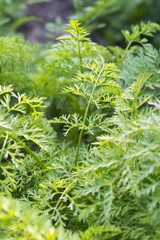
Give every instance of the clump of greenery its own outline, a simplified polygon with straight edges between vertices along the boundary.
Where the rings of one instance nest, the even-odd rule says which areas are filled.
[[[91,41],[88,37],[88,34],[78,21],[70,21],[69,26],[70,30],[66,30],[67,34],[59,38],[58,37],[59,42],[53,46],[51,50],[49,50],[46,56],[45,61],[40,64],[38,68],[39,74],[34,76],[35,88],[38,93],[50,99],[50,105],[48,114],[50,118],[54,116],[59,116],[65,113],[67,114],[77,112],[75,111],[83,112],[85,107],[74,95],[67,94],[63,95],[59,93],[64,85],[68,85],[77,72],[83,73],[83,65],[87,63],[92,61],[93,59],[97,59],[100,53],[104,58],[108,62],[110,58],[110,54],[108,50]]]
[[[38,171],[37,167],[46,170],[46,162],[48,158],[47,154],[51,145],[54,149],[54,141],[55,135],[47,120],[43,118],[43,114],[42,109],[45,107],[43,103],[44,98],[37,98],[29,99],[26,95],[17,93],[15,95],[11,86],[5,87],[0,86],[0,108],[1,112],[0,117],[0,144],[1,148],[0,153],[0,160],[1,166],[0,170],[1,194],[8,195],[8,196],[13,195],[17,197],[21,197],[22,193],[24,194],[30,186],[38,183],[38,177],[35,171]]]
[[[80,96],[84,98],[87,104],[85,112],[83,118],[75,114],[67,116],[62,116],[61,118],[53,120],[56,123],[61,123],[65,124],[65,135],[67,135],[70,130],[76,127],[80,130],[75,161],[75,165],[77,165],[80,145],[81,143],[83,132],[86,129],[90,134],[95,135],[94,128],[101,128],[101,122],[104,116],[105,115],[99,114],[93,114],[88,117],[89,110],[92,104],[99,110],[101,102],[105,101],[112,102],[113,96],[118,92],[116,88],[120,86],[112,80],[119,77],[117,73],[118,71],[114,63],[105,64],[103,60],[100,61],[95,61],[92,63],[86,64],[85,66],[90,72],[83,74],[79,73],[74,80],[73,86],[66,87],[63,91],[66,92],[71,92],[72,94]],[[105,92],[102,91],[101,88],[105,88]],[[110,97],[109,94],[112,90],[112,94]],[[108,90],[108,95],[107,93]]]
[[[44,116],[44,98],[36,97],[31,97],[15,92],[11,86],[0,86],[0,164],[0,170],[1,196],[8,196],[0,201],[0,231],[4,239],[14,238],[19,239],[82,239],[140,240],[160,239],[159,229],[160,225],[159,216],[160,209],[159,200],[159,175],[160,165],[159,160],[160,150],[159,146],[160,138],[160,101],[158,92],[159,86],[159,51],[153,47],[145,37],[152,37],[159,29],[159,25],[154,23],[143,24],[132,27],[132,32],[123,31],[127,44],[126,49],[112,48],[112,53],[92,43],[78,21],[71,21],[69,25],[71,29],[67,30],[67,34],[60,38],[58,43],[50,52],[47,59],[42,62],[39,68],[42,75],[38,74],[32,79],[37,87],[35,91],[42,93],[46,91],[45,96],[52,96],[52,89],[56,88],[54,97],[58,101],[62,95],[58,95],[58,90],[61,88],[65,98],[58,103],[62,104],[68,97],[74,106],[71,113],[67,115],[66,105],[61,105],[62,116],[49,121]],[[72,141],[58,139],[50,123],[59,123],[64,124],[65,135],[72,132]],[[7,50],[2,52],[3,60],[11,58],[12,63],[12,56],[7,57]],[[50,219],[55,228],[51,227],[46,218]],[[93,138],[86,141],[86,137],[93,135]],[[42,91],[38,90],[38,84],[43,87]],[[10,198],[20,199],[24,204]],[[15,66],[16,73],[19,68]],[[37,210],[32,210],[31,205]],[[8,65],[6,60],[4,66]],[[63,225],[63,228],[56,228]],[[29,222],[28,213],[31,220]],[[77,132],[72,131],[76,128]],[[20,231],[23,227],[24,231]]]
[[[109,46],[108,48],[112,51],[113,55],[112,54],[113,61],[115,61],[117,65],[121,67],[123,62],[126,58],[126,55],[130,55],[130,53],[137,56],[137,52],[141,50],[142,52],[143,47],[147,48],[147,44],[149,44],[149,39],[155,37],[155,36],[159,31],[160,33],[160,25],[154,22],[150,22],[149,20],[149,22],[145,24],[146,23],[141,22],[140,25],[131,26],[131,31],[126,30],[122,30],[122,33],[124,37],[126,43],[126,47],[124,48],[123,48],[116,46]],[[141,46],[142,48],[139,47]]]

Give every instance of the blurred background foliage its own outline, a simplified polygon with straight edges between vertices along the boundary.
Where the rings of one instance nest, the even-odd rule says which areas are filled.
[[[7,0],[1,0],[0,3],[0,26],[1,34],[9,36],[12,36],[19,27],[23,24],[29,21],[30,21],[37,19],[33,16],[31,17],[28,17],[24,15],[24,11],[26,4],[30,4],[50,1],[48,0]]]
[[[123,47],[124,45],[124,39],[121,33],[122,29],[130,30],[131,25],[139,24],[141,21],[145,22],[150,21],[160,23],[160,0],[135,0],[131,1],[125,0],[67,0],[64,5],[63,0],[58,3],[54,0],[53,1],[45,0],[0,0],[0,29],[2,35],[11,35],[17,31],[23,24],[29,21],[45,21],[47,33],[46,34],[50,39],[51,41],[59,35],[60,36],[65,27],[66,19],[64,22],[63,16],[63,12],[68,11],[67,7],[60,13],[57,12],[57,16],[51,21],[46,22],[43,18],[37,18],[40,13],[35,12],[35,17],[27,13],[28,16],[25,16],[25,7],[30,5],[30,9],[38,3],[53,2],[53,6],[57,4],[64,6],[69,4],[73,5],[73,14],[67,17],[71,19],[76,19],[80,21],[85,28],[91,33],[92,33],[91,38],[95,41],[101,44],[106,45],[113,45],[117,44]],[[49,14],[49,9],[45,8],[41,10],[43,10],[43,16]],[[158,45],[160,41],[158,37],[154,39],[154,44]],[[68,14],[70,15],[70,11]],[[56,5],[55,10],[56,12]]]
[[[155,22],[160,23],[160,17],[159,13],[160,9],[160,1],[156,0],[135,0],[131,1],[125,0],[73,0],[74,5],[76,10],[74,16],[77,20],[77,17],[81,23],[82,22],[87,29],[92,32],[95,39],[96,39],[97,35],[104,40],[104,42],[110,45],[118,44],[123,46],[123,37],[120,30],[123,29],[130,30],[131,25],[139,24],[141,21],[146,22],[149,20]],[[154,40],[156,44],[159,44],[159,39],[157,38]]]

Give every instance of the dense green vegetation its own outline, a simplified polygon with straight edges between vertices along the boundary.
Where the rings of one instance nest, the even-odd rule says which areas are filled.
[[[49,51],[42,51],[42,46],[32,45],[20,36],[6,36],[6,32],[0,38],[0,238],[6,240],[20,239],[87,240],[160,240],[160,234],[160,185],[159,181],[160,165],[160,60],[159,48],[154,46],[151,42],[160,31],[160,24],[150,21],[131,26],[130,31],[123,29],[122,34],[125,44],[123,48],[119,46],[101,46],[95,43],[89,38],[89,34],[78,20],[71,20],[65,33]],[[79,10],[83,5],[84,1],[74,1]],[[107,3],[107,1],[96,1],[99,5]],[[8,5],[13,1],[6,1]],[[86,1],[89,5],[93,1]]]

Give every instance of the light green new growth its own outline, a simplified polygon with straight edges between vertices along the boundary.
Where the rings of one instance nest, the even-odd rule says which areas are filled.
[[[75,21],[71,20],[70,22],[71,23],[67,25],[72,28],[68,30],[64,30],[70,34],[58,38],[59,41],[60,39],[63,46],[63,44],[66,45],[68,41],[69,46],[70,44],[74,46],[78,53],[79,61],[79,69],[81,73],[83,72],[82,63],[82,54],[81,50],[82,46],[82,42],[91,41],[89,40],[91,39],[87,38],[88,34],[82,27],[79,26],[81,25],[76,19]]]

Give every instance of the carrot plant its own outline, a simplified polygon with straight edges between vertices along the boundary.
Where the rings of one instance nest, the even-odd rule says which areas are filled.
[[[160,61],[159,50],[154,48],[144,37],[152,37],[159,29],[159,25],[154,23],[142,24],[132,27],[132,32],[122,32],[127,42],[126,49],[112,48],[112,53],[91,42],[86,32],[80,25],[78,21],[71,21],[66,35],[60,38],[58,43],[49,51],[38,67],[38,73],[30,78],[36,92],[49,97],[51,102],[52,94],[56,93],[53,99],[57,98],[56,102],[60,106],[64,114],[48,121],[45,116],[45,99],[41,97],[32,97],[15,91],[13,86],[4,86],[9,79],[5,71],[13,69],[18,75],[21,70],[21,64],[14,64],[14,56],[10,53],[16,51],[17,63],[31,54],[25,48],[18,52],[17,40],[8,38],[3,43],[5,51],[1,50],[2,82],[0,86],[0,167],[0,235],[6,240],[10,238],[21,239],[67,239],[102,240],[106,239],[121,240],[145,240],[160,239],[159,229],[160,225],[159,216],[160,210],[159,199],[160,145],[160,124],[159,111],[160,107],[159,90],[159,67]],[[57,137],[50,123],[63,124],[65,136],[71,133],[74,141]],[[71,102],[74,106],[71,112],[66,108]],[[54,226],[46,220],[48,217]],[[62,94],[57,93],[60,88]],[[75,135],[74,129],[78,129]],[[56,90],[51,93],[55,86]],[[22,80],[27,81],[28,77]],[[11,46],[7,43],[11,41]]]
[[[0,86],[0,105],[1,113],[0,118],[1,122],[0,123],[0,139],[1,149],[0,154],[1,172],[1,176],[0,180],[1,184],[1,195],[3,191],[5,195],[14,195],[18,196],[25,186],[27,182],[31,184],[34,174],[29,171],[30,167],[33,170],[37,166],[44,170],[46,169],[46,164],[41,160],[42,156],[39,158],[39,151],[42,150],[46,153],[50,144],[54,144],[54,137],[55,135],[52,130],[48,123],[43,118],[43,114],[42,109],[45,107],[43,103],[44,98],[37,98],[29,99],[26,95],[13,92],[13,88],[11,86],[5,87]],[[32,148],[36,149],[33,152]],[[20,177],[21,172],[22,176]]]
[[[158,160],[159,152],[159,104],[158,95],[155,99],[154,91],[159,89],[150,89],[154,77],[158,80],[158,52],[146,42],[142,44],[134,46],[134,53],[133,58],[137,59],[129,66],[127,65],[129,48],[122,56],[124,59],[120,72],[121,79],[114,64],[105,64],[101,58],[88,64],[83,64],[83,75],[79,71],[73,80],[72,85],[64,88],[63,91],[77,95],[84,98],[88,103],[86,110],[86,115],[80,116],[76,114],[68,116],[63,116],[54,120],[56,122],[65,124],[64,130],[66,135],[72,129],[76,127],[80,129],[81,133],[87,130],[90,134],[94,134],[94,126],[99,127],[103,130],[97,140],[89,149],[83,144],[79,155],[79,148],[69,148],[68,152],[61,146],[61,158],[55,166],[56,171],[54,174],[48,175],[46,180],[41,184],[37,193],[30,192],[31,195],[40,205],[43,201],[44,205],[40,207],[48,213],[55,223],[65,223],[68,228],[77,230],[82,229],[80,236],[85,239],[106,239],[110,238],[115,239],[159,239],[159,232],[157,231],[158,223],[158,215],[155,211],[159,212],[159,204],[157,203],[159,188],[157,181],[159,166]],[[102,102],[106,104],[113,103],[114,113],[110,118],[105,115],[96,115],[96,109],[103,107]],[[97,79],[98,73],[102,74],[99,80],[107,85],[97,86],[98,82]],[[138,66],[139,51],[141,54],[141,58],[147,60]],[[110,74],[106,71],[103,76],[103,69],[113,65]],[[78,167],[73,169],[72,164],[76,162],[77,153],[78,151]],[[131,69],[135,70],[136,74],[129,74]],[[126,81],[133,77],[132,83]],[[114,79],[116,75],[116,81],[111,79],[111,73]],[[144,64],[147,64],[148,68],[143,68]],[[142,41],[140,35],[138,41]],[[128,78],[125,76],[128,72]],[[151,27],[150,31],[154,31]],[[94,83],[96,84],[95,90]]]
[[[118,70],[113,63],[105,64],[103,60],[98,60],[91,63],[85,65],[84,67],[91,71],[84,74],[79,73],[75,78],[73,86],[67,87],[62,91],[69,92],[76,95],[83,97],[87,103],[86,109],[84,114],[83,119],[76,114],[67,116],[69,117],[63,116],[58,119],[54,119],[54,123],[61,123],[65,124],[65,136],[73,128],[77,127],[80,131],[78,141],[75,161],[75,165],[77,165],[78,161],[79,150],[82,138],[83,131],[86,130],[91,134],[94,134],[94,128],[100,127],[103,115],[96,115],[98,114],[88,116],[90,105],[94,104],[97,109],[99,109],[101,101],[105,99],[107,92],[104,93],[100,91],[98,93],[97,89],[99,90],[104,86],[106,91],[108,87],[113,89],[116,88],[115,93],[119,86],[116,82],[111,79],[120,77],[117,75]],[[111,101],[113,97],[113,94],[111,98],[108,97],[107,101]],[[96,93],[97,90],[97,95]]]
[[[118,70],[114,64],[115,63],[111,63],[105,64],[103,58],[93,61],[93,60],[89,63],[83,64],[83,49],[84,41],[91,41],[86,36],[88,35],[84,29],[80,25],[77,21],[73,21],[68,25],[72,28],[66,32],[71,35],[64,36],[59,39],[63,42],[59,45],[69,46],[70,43],[76,50],[78,55],[79,72],[78,70],[77,76],[73,79],[73,85],[63,89],[63,92],[68,93],[82,97],[85,99],[87,105],[83,117],[75,113],[68,116],[63,116],[58,119],[56,118],[52,122],[57,123],[61,123],[65,124],[65,135],[67,135],[70,130],[77,127],[80,131],[78,141],[76,154],[75,161],[75,165],[77,165],[80,145],[82,139],[83,131],[86,130],[94,135],[93,129],[99,125],[103,115],[91,115],[88,119],[88,114],[90,107],[92,104],[98,109],[100,108],[100,104],[107,94],[101,91],[101,87],[105,87],[106,92],[109,87],[113,89],[119,86],[113,79],[118,77]],[[108,101],[111,101],[111,99],[108,98]]]
[[[67,94],[60,94],[61,90],[64,86],[64,85],[69,86],[72,79],[76,74],[78,72],[82,73],[86,69],[82,66],[94,60],[92,59],[97,59],[100,53],[107,63],[111,57],[109,51],[104,47],[100,46],[89,39],[88,34],[85,29],[81,27],[79,22],[71,20],[68,26],[71,30],[67,30],[65,35],[58,39],[58,43],[53,45],[51,49],[47,51],[45,59],[39,64],[38,69],[38,73],[33,77],[34,87],[35,91],[42,96],[46,96],[49,101],[49,109],[48,114],[50,118],[52,118],[64,114],[75,113],[76,111],[81,112],[85,112],[85,107],[82,101],[79,100],[75,95],[66,93]]]

